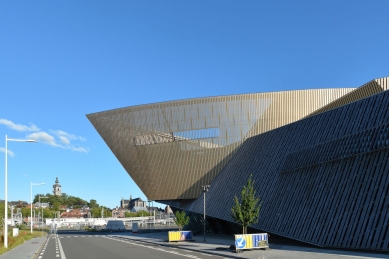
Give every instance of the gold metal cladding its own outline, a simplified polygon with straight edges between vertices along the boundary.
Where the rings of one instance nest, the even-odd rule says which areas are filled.
[[[389,84],[389,77],[384,77],[386,78],[381,78],[373,80],[354,90],[340,98],[317,110],[307,116],[307,117],[315,115],[329,110],[334,109],[339,107],[356,101],[373,95],[384,91],[388,90]]]
[[[249,94],[192,99],[136,106],[89,114],[88,118],[125,169],[149,199],[156,200],[189,199],[197,198],[201,193],[201,186],[209,184],[230,159],[241,144],[245,139],[282,126],[298,120],[352,91],[352,87],[341,89],[321,89]]]

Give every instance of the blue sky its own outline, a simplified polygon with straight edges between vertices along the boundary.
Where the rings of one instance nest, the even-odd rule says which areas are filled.
[[[123,168],[86,118],[86,114],[127,106],[180,99],[233,94],[317,88],[357,87],[375,78],[389,76],[389,31],[388,20],[389,0],[358,1],[220,1],[94,1],[2,1],[0,5],[0,140],[0,149],[4,157],[5,135],[14,138],[36,138],[39,144],[8,142],[8,172],[9,200],[30,200],[30,182],[45,182],[46,186],[33,186],[33,193],[50,193],[57,175],[64,193],[88,200],[94,198],[102,205],[113,207],[119,205],[120,198],[145,197]],[[0,199],[4,199],[4,180],[0,180]],[[0,168],[4,168],[5,158],[1,158]]]

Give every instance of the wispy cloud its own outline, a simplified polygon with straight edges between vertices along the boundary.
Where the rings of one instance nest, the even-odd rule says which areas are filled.
[[[62,147],[60,144],[56,143],[56,142],[55,138],[46,132],[37,132],[27,135],[27,138],[30,139],[37,140],[35,141],[40,142],[56,147]]]
[[[51,130],[49,131],[55,133],[55,134],[58,139],[54,138],[56,137],[45,132],[36,132],[28,135],[27,138],[37,140],[35,141],[42,142],[51,146],[58,147],[65,149],[68,149],[72,151],[87,153],[89,152],[89,148],[85,147],[76,147],[70,142],[73,141],[77,140],[80,138],[72,134],[67,133],[63,131],[57,130],[55,131]],[[57,140],[60,142],[58,144]]]
[[[89,148],[80,147],[76,147],[72,146],[71,149],[72,150],[74,151],[88,153],[89,152]]]
[[[59,136],[59,138],[63,144],[70,144],[70,143],[69,139],[63,136]]]
[[[86,140],[86,138],[79,136],[77,137],[76,135],[68,133],[64,131],[60,130],[50,130],[50,132],[57,136],[57,137],[63,139],[61,138],[66,138],[66,139],[71,141],[72,140],[80,140],[85,142]]]
[[[30,126],[20,124],[16,124],[11,121],[2,118],[1,120],[0,118],[0,124],[4,125],[11,129],[22,132],[30,132],[39,131],[40,129],[35,125],[31,123],[30,122]]]
[[[73,141],[80,141],[85,142],[86,140],[86,138],[85,137],[77,136],[61,130],[50,130],[50,132],[54,134],[60,141],[64,148],[69,149],[73,151],[80,152],[88,153],[89,152],[89,148],[81,147],[76,147],[72,144],[70,143]]]
[[[12,153],[12,151],[8,149],[7,152],[10,157],[14,157],[15,155],[13,151]],[[0,148],[0,152],[5,153],[5,148],[1,147]]]
[[[84,142],[86,142],[86,138],[84,137],[78,136],[78,139]]]
[[[34,132],[30,133],[25,136],[29,139],[37,140],[35,141],[46,144],[55,147],[71,150],[71,151],[88,153],[90,148],[77,145],[77,141],[85,142],[87,138],[79,136],[66,132],[62,130],[54,130],[42,131],[34,124],[30,123],[30,126],[15,123],[9,120],[1,118],[0,121],[0,125],[4,125],[11,129],[22,132]],[[8,150],[8,154],[12,157],[16,155],[12,151]],[[0,152],[5,152],[5,148],[0,148]]]

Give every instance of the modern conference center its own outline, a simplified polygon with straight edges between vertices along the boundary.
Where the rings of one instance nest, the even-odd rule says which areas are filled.
[[[141,105],[88,114],[87,117],[116,157],[147,198],[170,206],[175,210],[185,210],[191,219],[187,229],[200,232],[203,228],[204,194],[206,205],[206,232],[228,234],[241,233],[241,227],[234,222],[231,216],[234,195],[239,195],[251,174],[262,204],[258,223],[250,226],[249,232],[254,233],[266,232],[277,237],[290,239],[318,246],[335,248],[389,251],[389,90],[389,77],[372,80],[357,88],[317,89],[246,94],[189,99]],[[203,187],[210,184],[209,191],[203,194]]]

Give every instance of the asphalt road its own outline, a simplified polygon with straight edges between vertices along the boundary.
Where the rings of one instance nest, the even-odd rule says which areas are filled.
[[[43,247],[38,259],[52,259],[56,258],[67,259],[87,259],[91,258],[96,259],[122,259],[127,258],[155,259],[168,258],[172,259],[185,258],[200,258],[202,259],[223,258],[218,256],[168,247],[137,241],[111,237],[108,235],[102,235],[94,233],[77,231],[68,231],[60,231],[56,234],[51,236]]]

